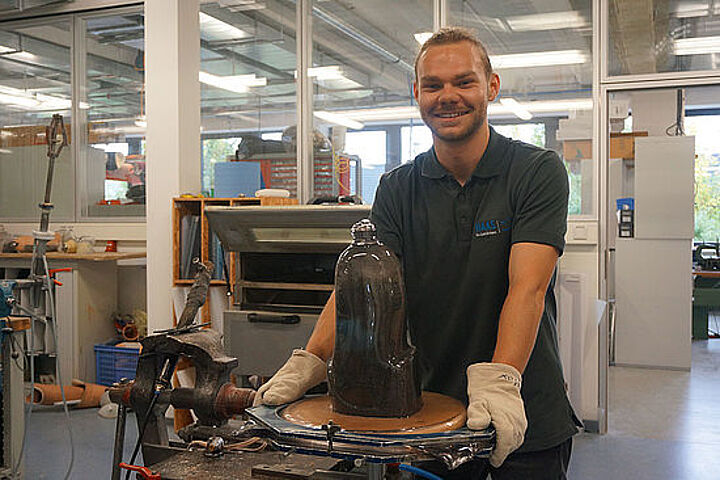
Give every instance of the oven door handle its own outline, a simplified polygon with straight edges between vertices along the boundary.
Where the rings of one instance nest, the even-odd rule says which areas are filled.
[[[251,313],[247,315],[248,321],[252,323],[266,323],[289,324],[296,324],[300,323],[300,316],[292,314],[290,315],[277,315],[265,314]]]

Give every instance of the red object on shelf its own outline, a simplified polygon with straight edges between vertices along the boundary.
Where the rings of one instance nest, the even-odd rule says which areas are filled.
[[[117,241],[113,240],[108,240],[106,243],[105,252],[117,252]]]

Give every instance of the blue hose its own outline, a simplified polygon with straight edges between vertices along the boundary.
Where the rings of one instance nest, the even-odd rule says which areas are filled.
[[[442,478],[425,470],[406,464],[400,464],[399,467],[400,470],[409,472],[419,476],[431,480],[443,480]]]

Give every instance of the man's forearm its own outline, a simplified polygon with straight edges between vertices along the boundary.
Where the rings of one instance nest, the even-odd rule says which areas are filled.
[[[333,292],[329,298],[318,319],[311,336],[306,346],[305,350],[326,361],[330,358],[334,350],[335,332],[335,292]]]
[[[520,373],[524,371],[535,344],[539,324],[544,308],[545,290],[519,287],[509,291],[502,309],[499,322],[496,346],[492,362],[508,364],[516,368]]]

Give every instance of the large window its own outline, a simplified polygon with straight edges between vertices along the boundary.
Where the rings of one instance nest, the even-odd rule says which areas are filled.
[[[81,27],[84,34],[83,52],[85,76],[80,80],[79,115],[87,127],[78,138],[78,152],[81,168],[85,173],[86,183],[85,194],[81,204],[82,217],[141,216],[145,213],[145,159],[144,142],[146,126],[144,104],[144,20],[140,11],[121,15],[96,16],[82,19]]]
[[[695,223],[694,236],[696,241],[717,242],[720,237],[720,143],[717,138],[720,130],[720,114],[710,115],[689,116],[685,120],[685,129],[687,134],[695,136],[695,151],[696,155],[695,168]]]
[[[38,204],[44,197],[47,167],[45,129],[54,113],[62,114],[71,139],[77,130],[71,116],[71,47],[72,39],[71,22],[66,19],[39,23],[26,23],[0,28],[0,218],[35,220],[39,215]],[[66,147],[56,162],[51,200],[55,205],[53,220],[69,220],[74,218],[75,167],[70,149]]]
[[[44,130],[54,112],[62,114],[69,133],[70,144],[63,152],[56,164],[51,198],[55,206],[53,221],[71,221],[128,217],[141,218],[145,213],[144,98],[144,29],[142,11],[138,8],[124,8],[105,13],[68,15],[52,19],[9,23],[0,29],[0,219],[31,222],[37,215],[37,204],[43,197],[47,166]]]
[[[608,0],[609,32],[607,50],[607,71],[610,76],[712,70],[717,70],[720,65],[720,5],[712,0],[686,1],[660,0]]]
[[[592,137],[592,2],[588,0],[572,2],[535,2],[522,6],[512,2],[500,2],[488,0],[448,0],[450,23],[472,28],[486,45],[494,70],[500,75],[501,88],[498,100],[489,106],[489,121],[503,134],[556,150],[562,155],[569,173],[571,184],[570,215],[595,215],[593,180]],[[509,129],[498,126],[507,122],[529,124],[524,127],[518,125]]]
[[[314,153],[315,171],[315,190],[332,187],[332,193],[359,193],[367,203],[371,203],[381,174],[400,163],[400,128],[410,124],[413,113],[412,83],[414,79],[414,59],[422,38],[421,34],[432,30],[432,0],[406,0],[387,2],[378,0],[324,1],[314,0],[312,10],[313,49],[312,64],[308,72],[313,83],[314,126],[318,136],[328,139],[330,152],[316,146]],[[332,158],[334,180],[329,186],[321,169],[330,154]],[[354,165],[361,165],[360,181],[354,181]],[[357,184],[362,185],[359,190],[347,189]]]
[[[297,186],[296,163],[296,49],[295,2],[287,0],[272,0],[262,3],[262,8],[253,8],[252,2],[210,2],[202,4],[200,16],[201,54],[200,79],[203,140],[202,147],[202,179],[204,191],[215,196],[253,195],[254,191],[262,187],[283,188],[295,193]]]

